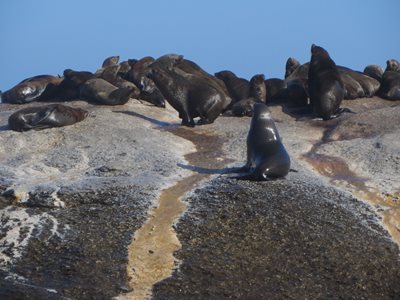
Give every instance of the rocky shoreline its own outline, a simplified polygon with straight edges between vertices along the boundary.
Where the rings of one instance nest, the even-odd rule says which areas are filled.
[[[387,101],[375,98],[344,101],[344,105],[356,112],[325,122],[289,115],[282,106],[271,107],[272,114],[297,172],[291,172],[286,179],[259,183],[233,180],[223,172],[228,169],[191,163],[183,157],[196,149],[194,143],[161,128],[179,126],[177,114],[172,108],[160,109],[130,100],[126,105],[113,107],[95,106],[81,101],[71,102],[73,106],[89,109],[90,114],[87,119],[73,126],[21,133],[8,131],[7,118],[18,105],[0,105],[0,140],[3,146],[1,152],[0,183],[1,191],[15,190],[0,196],[2,253],[7,259],[0,261],[0,295],[2,299],[108,299],[131,291],[126,270],[128,245],[134,233],[146,220],[148,210],[155,205],[162,190],[192,173],[205,173],[211,176],[185,196],[189,208],[174,226],[183,248],[175,253],[179,266],[171,276],[153,287],[153,299],[178,298],[341,298],[366,298],[397,299],[400,294],[399,248],[384,228],[379,211],[397,207],[396,197],[400,184],[394,172],[400,167],[398,137],[400,133],[400,101]],[[341,156],[353,173],[366,179],[365,186],[393,196],[387,205],[366,204],[362,198],[353,196],[354,186],[346,185],[346,177],[339,180],[322,175],[302,157],[323,139],[329,126],[331,135],[328,141],[317,149],[317,153]],[[250,119],[220,116],[213,124],[187,129],[194,132],[204,130],[221,137],[226,158],[232,161],[231,166],[239,166],[245,161],[245,142]],[[13,243],[10,235],[13,227],[19,232]],[[204,156],[207,161],[218,158]]]

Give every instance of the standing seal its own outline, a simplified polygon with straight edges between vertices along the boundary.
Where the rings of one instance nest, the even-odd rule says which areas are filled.
[[[239,169],[239,172],[249,172],[247,174],[236,177],[238,179],[258,181],[262,181],[284,177],[287,175],[290,169],[290,158],[282,142],[268,107],[263,103],[256,103],[254,106],[254,110],[250,128],[247,138],[247,161],[245,166]]]
[[[179,116],[182,120],[182,125],[193,127],[195,126],[194,118],[201,117],[197,124],[206,124],[213,123],[215,119],[219,116],[223,109],[223,105],[225,102],[224,94],[214,87],[208,84],[202,77],[187,73],[177,68],[153,68],[148,76],[153,80],[165,98],[174,109],[178,111]]]
[[[87,117],[88,113],[87,111],[79,108],[74,108],[60,104],[50,104],[44,106],[24,108],[15,112],[9,117],[8,122],[10,129],[17,131],[25,131],[33,129],[38,130],[47,128],[67,126],[81,121]]]
[[[338,113],[340,105],[344,97],[344,87],[335,62],[330,57],[327,51],[321,47],[313,44],[311,48],[311,58],[308,75],[308,83],[310,100],[314,113],[318,117],[322,117],[323,120],[331,119],[334,115]]]

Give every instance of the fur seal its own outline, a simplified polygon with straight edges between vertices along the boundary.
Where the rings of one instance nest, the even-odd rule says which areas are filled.
[[[301,65],[299,61],[296,59],[292,57],[289,57],[286,63],[285,69],[285,73],[284,78],[287,78],[289,76]]]
[[[256,74],[251,78],[250,83],[250,97],[241,100],[233,104],[231,111],[234,116],[242,117],[245,116],[252,116],[255,103],[265,103],[266,99],[266,93],[265,78],[263,74]]]
[[[250,94],[250,83],[247,79],[237,77],[232,71],[224,70],[225,71],[221,71],[214,74],[217,78],[221,79],[225,84],[229,93],[229,94],[232,99],[232,105],[236,102],[248,98]]]
[[[127,80],[123,79],[120,75],[120,73],[121,65],[112,65],[105,68],[104,69],[99,77],[107,81],[112,84],[116,87],[121,88],[130,88],[132,89],[132,93],[130,94],[130,98],[138,99],[140,95],[140,89],[133,83]]]
[[[81,85],[85,83],[88,80],[96,77],[96,75],[88,71],[77,71],[70,69],[66,69],[63,73],[63,81],[59,85],[57,89],[57,97],[63,100],[67,100],[78,99],[80,96],[80,89]]]
[[[266,102],[267,104],[273,101],[278,100],[284,98],[282,94],[282,93],[286,87],[285,81],[279,78],[269,78],[264,81],[266,88]]]
[[[239,117],[247,116],[251,117],[253,114],[253,108],[256,103],[261,103],[261,101],[255,98],[251,97],[250,98],[244,99],[237,102],[233,105],[231,110],[233,115]]]
[[[370,64],[372,65],[367,65],[364,69],[363,73],[368,76],[373,78],[380,82],[382,78],[384,71],[381,66],[374,64]]]
[[[165,107],[165,99],[155,84],[150,78],[146,76],[150,71],[149,66],[156,60],[150,56],[146,56],[136,61],[130,60],[131,70],[127,73],[126,78],[130,81],[134,83],[140,90],[140,94],[138,98],[145,101],[153,104],[158,107]]]
[[[311,58],[308,75],[308,81],[310,101],[315,115],[325,120],[331,119],[339,110],[340,105],[344,97],[344,90],[343,83],[340,77],[339,72],[335,63],[330,57],[327,51],[321,47],[314,44],[311,47]]]
[[[162,56],[150,65],[150,68],[160,67],[163,68],[170,68],[174,67],[178,68],[184,72],[190,74],[200,77],[206,81],[225,95],[226,102],[223,104],[224,110],[231,104],[232,100],[229,95],[229,93],[223,81],[205,71],[198,65],[194,62],[188,59],[184,59],[183,55],[173,54],[168,54]]]
[[[99,104],[108,105],[120,105],[124,104],[129,101],[130,96],[133,91],[131,87],[122,88],[118,88],[113,85],[107,81],[101,78],[93,78],[86,81],[80,88],[80,97],[89,101],[93,101]]]
[[[262,181],[284,177],[287,175],[290,169],[290,158],[282,142],[268,107],[263,103],[256,103],[254,106],[254,110],[249,132],[247,138],[247,160],[245,166],[239,169],[239,172],[249,172],[247,174],[236,177],[238,179],[258,181]]]
[[[182,125],[193,127],[195,125],[194,118],[201,117],[197,124],[208,124],[213,122],[219,116],[223,109],[223,104],[226,100],[224,98],[224,94],[217,89],[210,85],[201,77],[191,74],[186,73],[178,68],[152,68],[149,76],[155,83],[167,101],[177,110],[182,121]]]
[[[266,96],[267,92],[265,84],[265,76],[262,74],[255,74],[250,80],[249,96],[254,98],[259,101],[264,102],[266,101]]]
[[[400,100],[400,63],[393,59],[387,61],[387,66],[381,80],[381,86],[378,92],[378,95],[383,98],[389,100]]]
[[[363,97],[373,97],[378,90],[380,86],[380,82],[373,78],[362,73],[343,66],[337,66],[338,71],[342,81],[344,85],[345,93],[344,99],[353,99]],[[355,81],[356,88],[358,89],[358,86],[361,86],[361,91],[362,91],[358,97],[351,98],[348,88],[355,87],[351,83],[351,81]],[[346,81],[350,79],[350,82]]]
[[[108,67],[109,66],[118,64],[120,57],[118,56],[111,56],[107,58],[103,61],[102,68]]]
[[[296,106],[307,106],[309,97],[308,92],[308,79],[309,63],[301,64],[294,58],[288,58],[287,66],[291,60],[296,67],[291,72],[287,72],[288,76],[284,80],[284,84],[285,88],[279,94],[280,98],[285,99]]]
[[[18,131],[25,131],[33,129],[37,130],[54,127],[60,127],[74,124],[81,121],[87,117],[88,113],[87,111],[79,108],[74,108],[60,104],[51,104],[43,106],[24,108],[13,113],[8,120],[9,127],[13,130]]]
[[[1,98],[3,103],[22,104],[49,98],[54,91],[54,88],[60,84],[63,79],[59,77],[48,75],[40,75],[31,77],[24,80],[19,83],[12,88],[2,93]]]

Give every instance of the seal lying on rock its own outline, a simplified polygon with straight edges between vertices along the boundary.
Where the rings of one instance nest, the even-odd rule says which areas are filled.
[[[375,64],[371,64],[366,66],[363,72],[364,74],[375,79],[380,82],[382,78],[384,72],[381,66]]]
[[[101,78],[93,78],[88,80],[81,86],[80,91],[80,98],[95,102],[99,104],[110,105],[120,105],[124,104],[129,101],[130,96],[134,90],[130,87],[120,88],[115,87],[114,85],[105,80]]]
[[[81,121],[87,117],[88,113],[87,111],[79,108],[74,108],[60,104],[50,104],[45,106],[24,108],[15,112],[9,117],[8,122],[10,129],[17,131],[25,131],[33,129],[37,130],[54,127],[60,127],[74,124]]]
[[[254,110],[250,128],[247,138],[247,160],[246,165],[238,170],[238,172],[249,172],[248,174],[236,177],[236,179],[259,181],[263,181],[286,176],[290,169],[290,158],[282,142],[268,107],[263,103],[256,103],[254,106]]]
[[[25,79],[9,90],[3,92],[1,96],[4,103],[21,104],[27,103],[50,97],[53,92],[54,87],[60,84],[63,79],[59,77],[48,75],[39,75],[29,78]]]
[[[315,115],[325,120],[331,119],[334,115],[338,113],[340,105],[344,97],[344,87],[339,72],[335,63],[330,57],[327,51],[321,47],[313,44],[311,48],[311,54],[312,52],[308,75],[308,81],[310,101]]]
[[[223,109],[223,104],[226,101],[223,94],[217,89],[210,85],[201,77],[191,74],[186,73],[178,68],[153,68],[148,75],[155,83],[165,98],[172,107],[177,110],[182,121],[182,125],[193,127],[195,124],[193,118],[200,117],[198,124],[205,124],[212,123],[219,116]]]
[[[387,66],[381,80],[381,86],[378,95],[385,99],[392,100],[400,100],[400,63],[393,59],[387,61]]]

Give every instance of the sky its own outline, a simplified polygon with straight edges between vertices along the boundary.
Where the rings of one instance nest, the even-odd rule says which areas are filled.
[[[140,0],[115,0],[111,1],[97,0],[0,0],[0,90],[7,90],[26,78],[42,74],[62,75],[64,69],[69,68],[82,71],[96,71],[107,56],[119,55],[121,60],[139,59],[145,56],[157,57],[170,53],[182,54],[212,74],[222,70],[232,70],[237,76],[249,79],[254,75],[262,73],[267,78],[283,78],[287,58],[294,57],[302,63],[310,61],[310,46],[314,43],[325,48],[337,64],[362,71],[367,64],[378,64],[385,68],[387,59],[400,59],[400,0],[337,0],[333,1],[313,0],[282,0],[278,1],[260,0]]]

